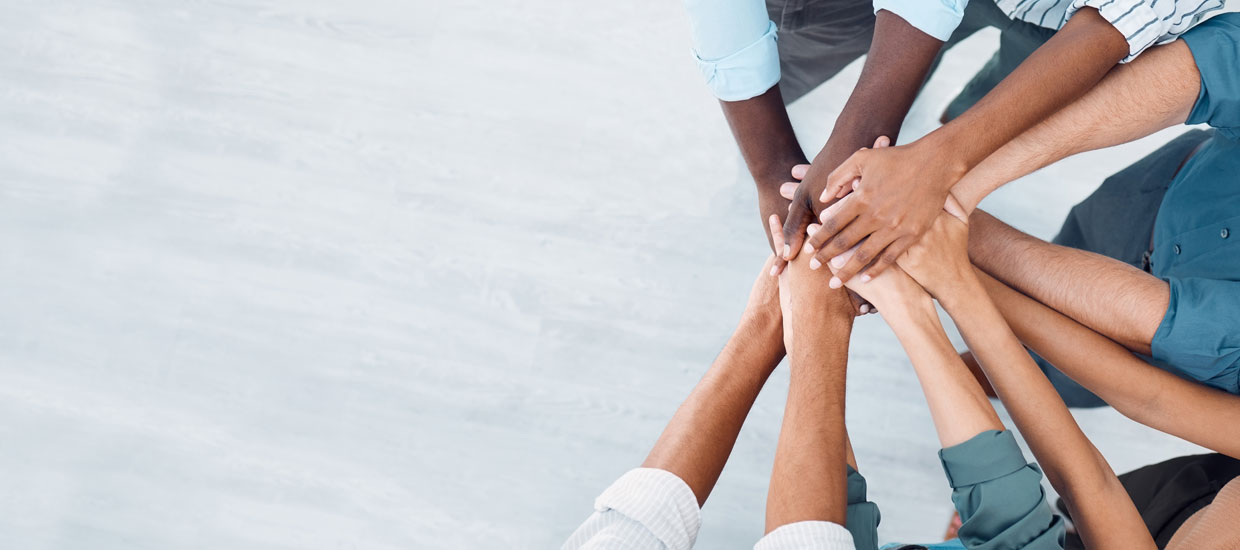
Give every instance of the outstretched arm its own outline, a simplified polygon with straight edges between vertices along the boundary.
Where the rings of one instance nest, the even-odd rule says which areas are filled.
[[[700,505],[705,502],[725,465],[746,417],[766,380],[784,356],[778,286],[776,280],[763,275],[770,269],[773,259],[768,260],[752,289],[746,309],[736,330],[710,368],[676,412],[641,466],[669,471],[683,480],[693,491]]]
[[[955,120],[909,145],[857,152],[832,172],[820,200],[828,201],[850,191],[854,197],[850,204],[823,219],[823,229],[807,241],[822,264],[861,242],[851,260],[835,272],[839,281],[846,281],[867,266],[873,276],[892,263],[928,230],[946,196],[962,177],[1000,147],[1090,90],[1128,53],[1129,47],[1123,35],[1093,7],[1079,10],[1070,21],[979,102]],[[853,181],[860,181],[853,191]]]
[[[1116,67],[1095,87],[1083,96],[998,149],[964,176],[951,192],[969,212],[986,196],[999,187],[1057,161],[1075,154],[1125,143],[1186,121],[1200,90],[1200,75],[1188,46],[1181,40],[1153,48],[1131,63]]]
[[[979,271],[978,275],[989,295],[1020,340],[1080,384],[1096,394],[1124,415],[1138,422],[1229,456],[1240,458],[1240,397],[1187,380],[1146,363],[1118,344]]]
[[[1066,501],[1089,548],[1151,548],[1155,547],[1136,508],[1105,459],[1085,436],[1051,384],[1033,362],[991,301],[969,262],[966,249],[969,229],[961,219],[944,214],[935,223],[930,233],[901,260],[901,266],[934,295],[951,316],[1026,440],[1050,482]]]
[[[790,388],[777,448],[767,501],[766,529],[768,533],[782,526],[805,521],[831,522],[840,525],[845,523],[846,497],[846,463],[855,463],[849,455],[844,419],[846,365],[853,318],[852,304],[845,292],[829,289],[820,281],[821,274],[811,270],[802,262],[796,262],[780,279],[780,293],[783,304],[785,345],[789,351]]]
[[[997,279],[1134,351],[1149,355],[1152,341],[1168,307],[1171,289],[1167,282],[1123,262],[1094,253],[1045,242],[1011,227],[980,209],[969,218],[974,230],[969,240],[969,254],[976,266]]]

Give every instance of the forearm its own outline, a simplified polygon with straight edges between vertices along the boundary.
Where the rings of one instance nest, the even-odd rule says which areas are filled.
[[[829,172],[860,148],[870,147],[879,136],[888,136],[895,144],[903,122],[923,83],[943,43],[912,26],[902,18],[886,10],[881,10],[876,15],[874,35],[860,77],[836,122],[827,143],[814,159],[814,167],[820,166]]]
[[[947,448],[964,442],[984,431],[1005,429],[983,391],[961,360],[944,332],[931,299],[927,294],[921,292],[896,307],[884,304],[880,312],[900,341],[914,367],[926,398],[942,447]]]
[[[1069,156],[1132,141],[1186,120],[1200,89],[1200,76],[1190,51],[1182,40],[1145,51],[1136,61],[1115,68],[1096,86],[1084,95],[998,149],[969,172],[953,189],[953,193],[970,212],[989,193],[1001,186]]]
[[[756,97],[740,101],[720,101],[723,111],[751,175],[762,192],[778,192],[779,185],[789,180],[792,166],[806,162],[805,156],[797,140],[777,85],[766,92]]]
[[[763,385],[784,354],[780,312],[773,281],[763,274],[757,283],[748,308],[736,330],[710,368],[675,414],[655,444],[642,466],[667,470],[681,478],[693,491],[700,505],[706,501],[726,462],[745,419]],[[761,285],[769,285],[772,289],[763,289]]]
[[[974,353],[1052,485],[1068,504],[1089,546],[1144,548],[1151,543],[1138,513],[1107,462],[1083,433],[1050,383],[1042,374],[1016,338],[978,280],[972,279],[941,295],[940,302],[955,321],[970,350]]]
[[[806,261],[793,262],[781,279],[781,294],[790,372],[790,387],[770,482],[766,514],[766,532],[794,522],[816,520],[844,524],[846,504],[846,468],[848,449],[844,415],[847,351],[853,316],[843,291],[829,290],[820,278],[822,274],[808,269]]]
[[[1018,231],[983,211],[975,211],[969,220],[974,230],[970,233],[969,254],[974,263],[989,274],[1027,295],[1139,353],[1149,354],[1152,340],[1168,307],[1169,288],[1166,282],[1122,262],[1097,254],[1045,242]]]
[[[1047,42],[1026,59],[1020,66],[973,107],[956,119],[922,139],[934,144],[937,150],[951,152],[944,159],[963,175],[1006,143],[1076,99],[1098,83],[1129,51],[1123,35],[1091,8],[1081,10]]]
[[[1078,383],[1096,394],[1122,414],[1140,423],[1227,455],[1240,458],[1240,398],[1179,377],[1144,362],[1116,343],[988,276],[979,273],[988,294],[1020,340]]]

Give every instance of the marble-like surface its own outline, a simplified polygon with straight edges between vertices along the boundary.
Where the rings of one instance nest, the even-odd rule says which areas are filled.
[[[754,202],[724,122],[687,55],[687,24],[678,3],[463,1],[196,0],[192,2],[8,0],[0,3],[0,467],[0,539],[6,548],[100,549],[167,548],[554,548],[589,511],[594,495],[642,457],[668,417],[726,339],[764,254]],[[919,539],[940,534],[950,509],[927,416],[907,361],[879,318],[859,322],[851,354],[849,415],[860,461],[883,512],[885,539]],[[761,398],[705,514],[701,548],[746,547],[761,534],[763,502],[787,379],[781,368]],[[1112,172],[1167,139],[1167,135],[1072,160],[999,192],[987,205],[1037,235],[1051,236],[1068,208]],[[1116,467],[1126,469],[1191,450],[1192,446],[1132,424],[1112,411],[1086,411],[1078,417]],[[950,55],[911,115],[906,138],[928,131],[942,106],[994,49],[995,36],[986,32]],[[807,148],[819,147],[859,68],[855,66],[792,109]]]

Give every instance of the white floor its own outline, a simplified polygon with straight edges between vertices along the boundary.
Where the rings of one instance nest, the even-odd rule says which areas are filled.
[[[6,548],[104,549],[165,548],[554,548],[589,511],[595,493],[642,458],[663,424],[727,337],[764,253],[751,186],[743,177],[726,127],[687,53],[687,24],[678,3],[358,0],[353,2],[248,0],[55,2],[10,0],[0,3],[0,339],[0,536]],[[849,415],[859,458],[883,511],[885,540],[930,539],[941,532],[951,510],[928,420],[907,361],[880,318],[859,322],[851,354]],[[761,534],[764,497],[787,379],[781,368],[760,400],[705,515],[701,548],[745,548]],[[1043,237],[1051,237],[1068,208],[1111,173],[1167,139],[1168,133],[1121,149],[1080,157],[1015,184],[986,203],[993,212]],[[1118,470],[1192,451],[1192,446],[1137,426],[1112,411],[1087,411],[1078,417]],[[996,45],[994,34],[983,34],[950,55],[911,115],[906,139],[928,131],[939,110]],[[856,74],[857,66],[793,108],[806,148],[819,147]]]

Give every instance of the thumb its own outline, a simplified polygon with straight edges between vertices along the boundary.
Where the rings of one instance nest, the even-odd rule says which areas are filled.
[[[796,257],[804,242],[806,228],[814,219],[812,210],[809,206],[804,190],[800,187],[792,201],[788,216],[783,226],[783,239],[784,246],[781,252],[784,259],[790,261]]]
[[[818,200],[825,203],[836,197],[847,185],[850,190],[853,180],[861,177],[861,167],[869,150],[861,149],[847,159],[828,175],[825,189]]]
[[[949,193],[944,205],[944,210],[967,225],[968,223],[968,215],[960,204],[953,195]]]

